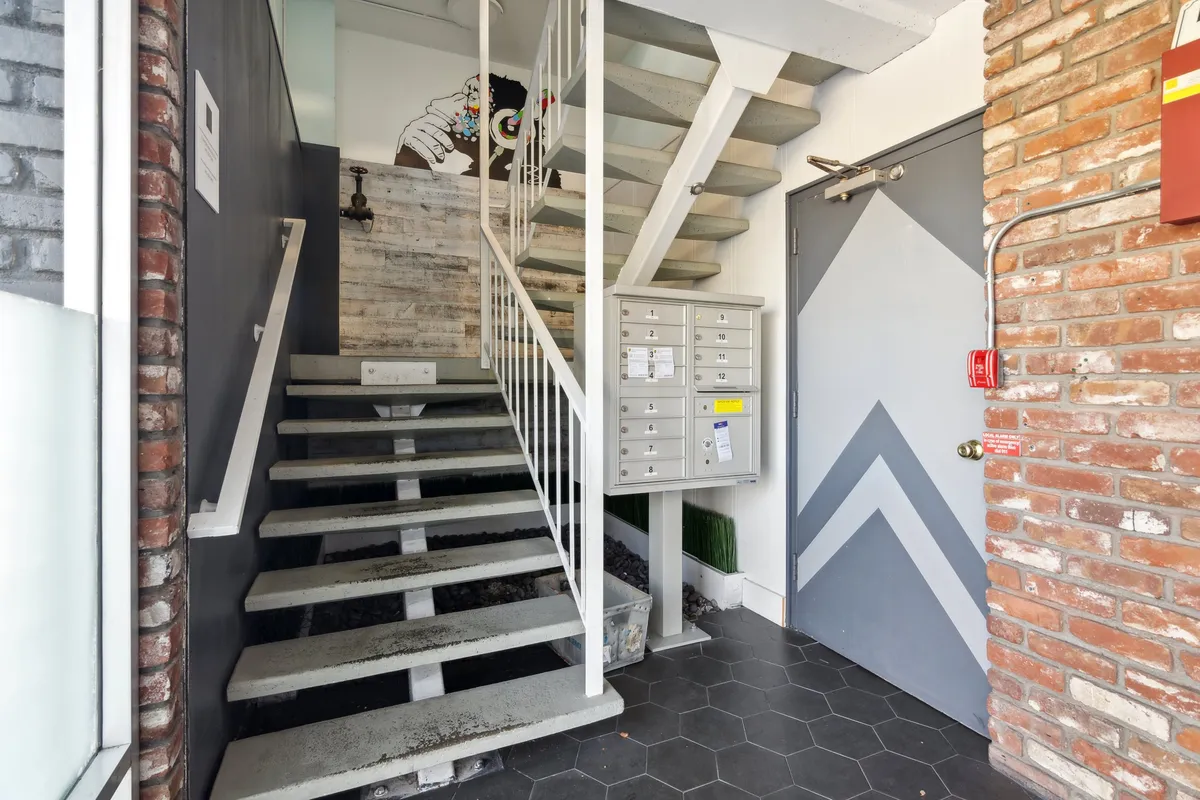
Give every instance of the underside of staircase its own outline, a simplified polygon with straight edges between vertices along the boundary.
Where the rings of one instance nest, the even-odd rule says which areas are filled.
[[[585,632],[578,605],[569,593],[438,615],[431,591],[473,582],[563,569],[562,554],[550,536],[430,549],[425,527],[542,513],[547,507],[535,489],[487,487],[485,477],[529,477],[529,466],[495,376],[475,359],[437,359],[437,383],[414,385],[362,385],[362,357],[293,356],[287,398],[306,413],[278,424],[277,436],[299,443],[306,457],[279,461],[270,468],[270,479],[320,501],[270,511],[257,530],[262,542],[321,541],[320,553],[344,549],[338,543],[395,535],[399,554],[271,568],[258,574],[244,602],[251,619],[286,612],[309,618],[316,607],[385,596],[403,597],[405,619],[306,636],[303,626],[292,635],[267,637],[245,647],[227,685],[227,701],[262,709],[285,698],[382,676],[411,685],[409,701],[247,735],[229,744],[211,795],[215,800],[316,799],[418,772],[422,786],[446,780],[450,762],[600,721],[621,713],[623,700],[606,682],[600,695],[587,697],[583,666],[571,666],[444,693],[442,665],[576,636]],[[711,86],[613,62],[603,65],[607,115],[670,127],[686,138]],[[718,64],[718,50],[703,27],[612,0],[607,0],[607,33]],[[813,110],[755,95],[732,127],[733,137],[762,145],[779,146],[819,124]],[[611,141],[604,148],[604,176],[621,184],[658,188],[675,182],[676,151]],[[604,207],[604,228],[631,247],[614,248],[604,256],[605,281],[618,281],[663,203],[674,202],[663,190],[651,206],[612,201]],[[704,193],[737,199],[749,197],[781,183],[778,170],[718,159],[702,181]],[[746,218],[701,212],[689,207],[667,237],[692,248],[709,248],[749,230]],[[584,251],[535,233],[512,259],[523,270],[584,276]],[[548,190],[531,209],[529,223],[547,228],[583,229],[586,199],[577,192]],[[653,258],[652,281],[699,281],[720,274],[721,264],[706,256]],[[583,174],[586,149],[584,138],[564,128],[547,145],[543,166],[565,173]],[[795,54],[784,62],[782,77],[815,85],[840,70],[840,66]],[[573,313],[582,293],[549,289],[528,292],[537,310]],[[557,100],[576,109],[587,103],[583,62]],[[458,478],[479,490],[422,497],[422,481]],[[391,498],[350,501],[359,486],[395,486]],[[575,345],[571,332],[555,330],[554,343],[567,351]],[[547,447],[548,475],[562,464]]]

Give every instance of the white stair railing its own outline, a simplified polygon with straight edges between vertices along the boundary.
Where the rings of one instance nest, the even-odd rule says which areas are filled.
[[[567,117],[567,107],[562,101],[562,90],[584,64],[586,29],[584,21],[589,0],[550,0],[536,59],[532,70],[525,107],[522,111],[517,141],[508,182],[510,217],[510,261],[516,264],[519,255],[530,246],[536,227],[531,219],[533,208],[546,195],[552,171],[545,164],[546,153],[563,132]],[[590,0],[598,6],[603,0]],[[598,66],[603,69],[602,59]]]
[[[490,78],[489,0],[480,0],[480,80],[481,184],[480,188],[481,276],[480,288],[481,366],[490,367],[499,384],[585,627],[584,659],[587,697],[603,693],[603,618],[604,454],[602,293],[604,289],[603,238],[603,110],[604,0],[551,0],[520,130],[510,183],[510,259],[489,226],[490,185],[485,157],[490,146],[489,91]],[[588,104],[586,109],[585,340],[574,345],[585,356],[587,393],[561,352],[513,268],[514,256],[528,246],[530,235],[529,211],[546,189],[543,134],[560,130],[565,117],[556,99],[580,53],[586,53]],[[537,167],[535,182],[520,180],[527,165]],[[586,6],[589,24],[586,29],[572,21],[581,19]],[[544,114],[541,99],[545,90],[553,90]]]

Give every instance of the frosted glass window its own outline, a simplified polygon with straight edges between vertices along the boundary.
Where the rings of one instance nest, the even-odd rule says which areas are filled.
[[[0,651],[0,797],[40,799],[62,798],[71,788],[98,749],[99,713],[98,655],[99,567],[98,541],[97,336],[95,316],[0,290],[0,535],[0,605],[5,615],[5,642]]]

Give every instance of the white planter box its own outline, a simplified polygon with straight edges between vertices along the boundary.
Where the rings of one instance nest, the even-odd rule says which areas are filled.
[[[711,600],[721,609],[741,607],[743,598],[744,573],[727,574],[705,564],[687,553],[683,553],[682,573],[684,581],[695,587],[699,593]],[[632,552],[644,559],[648,559],[649,547],[649,537],[647,533],[606,512],[605,521],[605,533],[623,544]]]

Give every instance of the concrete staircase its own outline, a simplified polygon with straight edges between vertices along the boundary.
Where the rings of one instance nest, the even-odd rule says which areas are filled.
[[[402,554],[260,572],[245,598],[245,612],[254,614],[385,595],[403,595],[408,613],[404,620],[247,646],[226,685],[229,702],[262,702],[289,693],[394,673],[398,681],[424,675],[425,688],[413,687],[411,702],[233,741],[228,746],[211,796],[216,800],[317,798],[428,769],[432,782],[451,774],[443,769],[452,761],[589,724],[621,713],[623,701],[609,685],[598,697],[586,697],[582,665],[443,695],[439,666],[447,661],[482,656],[584,633],[577,604],[569,594],[445,614],[433,613],[432,588],[563,568],[554,540],[546,537],[428,551],[423,526],[542,511],[542,504],[533,489],[425,498],[418,495],[387,501],[271,510],[258,531],[264,541],[324,536],[329,543],[394,531],[402,542]],[[478,359],[438,359],[442,383],[414,386],[362,386],[360,358],[293,356],[289,396],[312,402],[358,405],[361,417],[289,419],[278,424],[278,435],[337,441],[376,438],[389,442],[465,440],[468,449],[435,450],[398,446],[393,454],[281,460],[270,468],[271,480],[318,486],[392,482],[413,490],[419,478],[527,471],[526,461],[519,447],[479,447],[480,438],[512,431],[510,415],[476,408],[497,395],[495,380],[478,369]],[[415,416],[371,417],[376,408],[422,405],[429,411]]]

